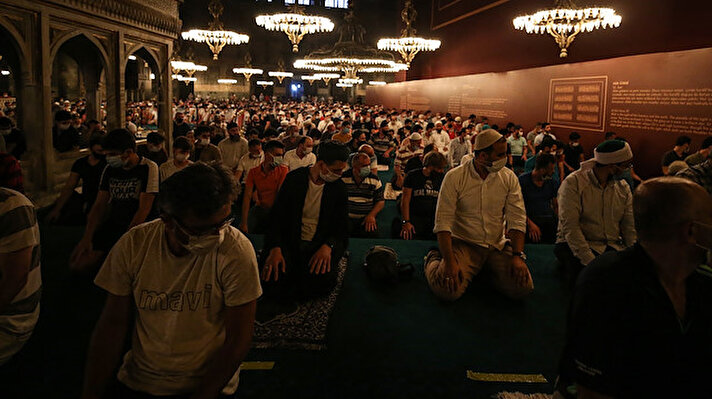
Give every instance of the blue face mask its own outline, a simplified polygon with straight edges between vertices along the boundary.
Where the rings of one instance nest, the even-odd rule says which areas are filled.
[[[108,156],[106,157],[106,161],[107,163],[110,167],[119,168],[124,166],[124,161],[122,160],[120,155],[116,155],[114,156]]]

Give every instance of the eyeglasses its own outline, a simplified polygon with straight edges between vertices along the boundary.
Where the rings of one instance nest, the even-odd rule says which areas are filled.
[[[234,222],[234,217],[228,216],[227,218],[220,222],[214,225],[200,228],[200,229],[184,227],[181,223],[177,218],[173,217],[173,219],[176,223],[177,227],[185,234],[189,236],[195,236],[214,235],[219,234],[221,230],[230,225]]]

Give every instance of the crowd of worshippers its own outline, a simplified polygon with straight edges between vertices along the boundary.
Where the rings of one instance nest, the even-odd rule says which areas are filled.
[[[95,276],[95,283],[110,294],[90,344],[84,389],[86,397],[98,397],[109,388],[126,397],[193,394],[203,398],[236,392],[239,365],[249,348],[257,298],[263,295],[291,301],[328,295],[337,283],[337,265],[347,251],[350,238],[393,236],[437,241],[437,248],[428,252],[423,265],[428,287],[439,299],[456,301],[480,273],[502,295],[519,300],[536,289],[525,253],[525,241],[554,243],[554,252],[572,286],[578,275],[559,387],[564,395],[575,385],[581,391],[623,397],[675,387],[685,392],[708,376],[712,325],[712,270],[697,267],[712,260],[712,202],[709,197],[712,143],[686,158],[691,141],[683,136],[663,159],[664,173],[680,175],[643,181],[633,171],[633,151],[626,141],[610,132],[586,160],[577,133],[572,132],[564,145],[544,122],[525,134],[519,125],[494,126],[483,117],[387,110],[377,106],[312,103],[240,102],[229,121],[196,122],[189,104],[175,110],[171,151],[167,153],[165,137],[154,132],[139,146],[133,133],[123,127],[89,140],[90,154],[76,161],[61,195],[46,216],[46,222],[86,223],[83,236],[70,255],[70,269]],[[16,191],[0,190],[0,215],[22,233],[5,244],[0,236],[0,257],[24,248],[22,276],[14,281],[13,296],[0,296],[0,328],[8,325],[15,333],[8,339],[0,329],[0,365],[21,348],[37,322],[40,280],[38,228],[30,202]],[[376,218],[385,205],[386,185],[396,194],[400,217],[384,227]],[[135,313],[132,349],[124,359],[115,382],[112,375]],[[264,234],[264,246],[257,254],[243,233]],[[393,179],[384,185],[378,174],[393,167]],[[694,165],[675,171],[673,161],[689,159]],[[645,384],[652,374],[657,384]]]

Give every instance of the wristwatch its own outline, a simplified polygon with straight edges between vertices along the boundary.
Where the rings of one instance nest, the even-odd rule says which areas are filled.
[[[407,223],[410,223],[410,220],[402,220],[401,223],[403,225]]]
[[[513,256],[517,256],[521,258],[522,260],[526,261],[527,259],[527,257],[525,253],[523,252],[513,252],[512,254]]]

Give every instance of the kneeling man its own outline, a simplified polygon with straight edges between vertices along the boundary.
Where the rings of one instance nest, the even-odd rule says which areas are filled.
[[[446,174],[442,184],[437,206],[434,231],[437,236],[440,251],[434,250],[426,256],[425,273],[431,290],[439,297],[446,300],[455,300],[463,295],[472,279],[484,268],[488,269],[492,284],[501,292],[511,298],[520,298],[533,291],[533,282],[525,261],[527,256],[523,253],[526,227],[526,213],[519,182],[514,172],[504,167],[507,161],[507,143],[505,138],[495,130],[487,129],[476,136],[473,160],[463,164]]]

